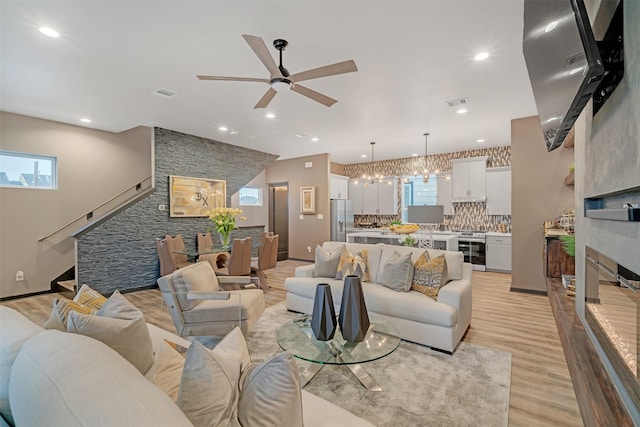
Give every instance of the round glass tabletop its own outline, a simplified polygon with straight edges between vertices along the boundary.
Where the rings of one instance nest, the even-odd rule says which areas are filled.
[[[394,327],[384,322],[371,324],[363,342],[349,342],[342,337],[339,327],[331,341],[320,341],[315,338],[310,323],[310,317],[306,316],[301,318],[288,321],[278,329],[276,336],[278,344],[285,351],[289,351],[297,358],[316,363],[341,365],[346,364],[354,364],[372,361],[386,356],[394,351],[399,346],[400,340],[399,335]]]

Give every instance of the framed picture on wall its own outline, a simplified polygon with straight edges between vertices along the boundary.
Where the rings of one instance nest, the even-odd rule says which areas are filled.
[[[315,186],[305,186],[300,188],[300,198],[301,214],[316,214],[315,195]]]
[[[218,207],[226,207],[226,180],[221,180],[175,176],[169,176],[169,195],[170,217],[207,217],[212,209]]]

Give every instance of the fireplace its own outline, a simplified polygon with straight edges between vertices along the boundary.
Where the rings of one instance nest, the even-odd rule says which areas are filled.
[[[624,267],[613,260],[589,247],[586,247],[585,278],[586,283],[585,304],[585,317],[588,324],[629,394],[636,404],[640,404],[640,385],[639,368],[640,346],[640,275]]]

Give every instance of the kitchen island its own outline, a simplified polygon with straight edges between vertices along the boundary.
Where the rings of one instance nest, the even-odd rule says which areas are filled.
[[[400,239],[404,240],[407,235],[394,233],[389,231],[374,230],[368,231],[361,231],[347,234],[346,238],[348,243],[382,243],[402,246]],[[458,251],[457,237],[454,233],[444,232],[433,232],[434,248],[452,251]],[[408,235],[417,240],[424,239],[428,236],[424,233],[413,233]]]

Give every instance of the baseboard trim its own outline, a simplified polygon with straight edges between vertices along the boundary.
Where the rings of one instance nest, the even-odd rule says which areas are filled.
[[[512,292],[516,292],[533,294],[538,295],[547,296],[547,292],[545,291],[527,289],[521,288],[517,288],[511,287],[510,290]]]
[[[47,291],[42,291],[24,294],[6,297],[0,297],[0,301],[6,301],[35,296],[40,295],[52,293],[56,293],[52,290],[45,290]]]

